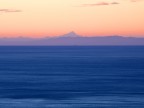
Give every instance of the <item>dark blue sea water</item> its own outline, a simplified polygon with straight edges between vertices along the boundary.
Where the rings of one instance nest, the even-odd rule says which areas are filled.
[[[0,49],[0,108],[143,108],[144,106],[144,46],[42,46],[1,46]]]

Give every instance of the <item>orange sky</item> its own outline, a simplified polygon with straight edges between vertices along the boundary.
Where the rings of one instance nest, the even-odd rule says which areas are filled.
[[[136,36],[144,36],[144,0],[89,0],[0,0],[0,37],[11,37],[24,36],[37,37],[54,36],[64,34],[68,32],[73,31],[81,35],[87,36],[98,35],[113,35]]]

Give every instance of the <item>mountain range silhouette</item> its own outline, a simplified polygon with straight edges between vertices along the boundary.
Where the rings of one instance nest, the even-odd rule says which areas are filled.
[[[0,45],[7,45],[5,46],[12,45],[22,45],[27,46],[32,45],[37,46],[41,45],[45,46],[50,45],[67,45],[65,46],[70,45],[77,45],[75,46],[80,45],[84,46],[91,45],[144,45],[144,38],[142,37],[140,38],[136,37],[132,37],[116,36],[99,36],[87,37],[81,36],[76,33],[72,31],[73,32],[70,32],[66,34],[59,36],[53,37],[37,38],[39,39],[35,38],[26,38],[22,37],[14,38],[0,38]]]

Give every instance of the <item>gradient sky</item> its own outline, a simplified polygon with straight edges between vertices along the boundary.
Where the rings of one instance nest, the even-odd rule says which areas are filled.
[[[3,37],[7,36],[8,37],[26,36],[37,37],[53,36],[60,35],[64,34],[71,31],[74,31],[80,35],[87,36],[101,35],[99,36],[108,35],[113,35],[136,36],[144,36],[144,0],[0,0],[0,36]]]

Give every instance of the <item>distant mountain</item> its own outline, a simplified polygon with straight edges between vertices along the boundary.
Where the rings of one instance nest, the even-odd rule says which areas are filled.
[[[144,38],[131,37],[115,36],[105,36],[101,37],[103,36],[87,37],[81,36],[75,33],[75,32],[71,32],[60,36],[48,38],[42,38],[38,39],[32,38],[25,38],[21,37],[15,38],[0,38],[0,45],[28,45],[26,46],[31,45],[84,45],[82,46],[87,45],[144,45]]]
[[[70,32],[59,37],[79,37],[81,36],[77,34],[73,31],[71,32]]]

